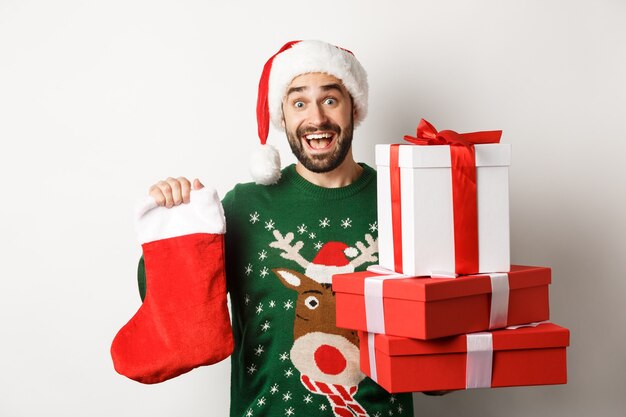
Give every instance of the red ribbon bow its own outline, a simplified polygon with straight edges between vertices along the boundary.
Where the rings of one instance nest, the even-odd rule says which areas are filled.
[[[416,137],[405,135],[404,139],[416,145],[450,145],[453,201],[456,274],[470,274],[479,272],[478,255],[478,224],[476,170],[474,144],[480,144],[499,143],[503,131],[485,131],[460,134],[450,130],[438,132],[434,126],[422,118],[417,128]],[[398,165],[398,145],[392,145],[391,153],[392,209],[392,218],[394,241],[401,242],[402,237],[400,201],[401,196],[400,181],[400,175]],[[394,247],[394,263],[396,271],[402,272],[402,249],[400,243]]]
[[[502,131],[485,131],[460,134],[451,130],[445,130],[438,132],[434,126],[422,118],[418,124],[416,138],[405,134],[404,139],[407,141],[417,145],[460,145],[470,147],[475,144],[499,143],[501,137]]]

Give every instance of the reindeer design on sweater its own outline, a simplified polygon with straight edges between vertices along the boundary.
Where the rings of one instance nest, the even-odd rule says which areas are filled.
[[[281,256],[286,259],[294,261],[305,270],[305,274],[285,268],[272,269],[284,286],[298,293],[295,310],[296,316],[294,322],[294,343],[290,352],[290,358],[296,369],[300,372],[303,385],[313,393],[326,396],[336,417],[367,417],[367,413],[354,398],[358,385],[365,376],[360,370],[357,332],[336,327],[335,297],[331,287],[332,274],[353,272],[355,268],[369,262],[377,262],[377,241],[368,234],[364,236],[366,245],[359,241],[355,243],[356,249],[341,242],[327,242],[320,250],[313,262],[308,261],[299,253],[304,244],[301,240],[292,244],[295,235],[290,232],[284,236],[277,230],[273,230],[275,240],[269,246],[282,251]],[[342,252],[353,260],[348,261],[343,255],[343,262],[329,261],[327,254],[337,254]]]

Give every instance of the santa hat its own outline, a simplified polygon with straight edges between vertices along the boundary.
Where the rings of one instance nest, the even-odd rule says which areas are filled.
[[[280,177],[280,158],[277,150],[270,145],[266,145],[269,129],[270,119],[276,128],[282,130],[281,122],[283,117],[282,104],[287,88],[294,78],[302,74],[318,72],[330,74],[341,80],[343,84],[352,97],[354,106],[357,111],[354,121],[355,127],[366,117],[368,105],[368,88],[367,75],[364,69],[353,54],[349,51],[321,41],[305,40],[303,41],[290,41],[268,60],[263,69],[259,84],[257,108],[258,133],[262,147],[251,157],[251,173],[256,183],[266,185],[276,183]]]
[[[356,248],[350,247],[344,243],[340,242],[329,242],[324,244],[311,263],[307,267],[305,271],[305,275],[314,280],[320,283],[332,284],[332,275],[338,274],[354,272],[354,266],[349,262],[348,257],[352,258],[356,256],[358,252]]]

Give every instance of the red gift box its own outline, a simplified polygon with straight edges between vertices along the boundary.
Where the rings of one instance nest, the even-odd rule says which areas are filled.
[[[551,268],[513,265],[509,274],[473,275],[452,279],[432,278],[393,278],[380,281],[378,299],[370,292],[366,295],[369,283],[373,280],[379,280],[386,276],[367,271],[333,275],[333,289],[336,294],[336,323],[338,327],[419,339],[430,339],[498,328],[519,324],[549,320],[549,301],[548,286],[551,280]],[[494,277],[504,277],[509,279],[494,281]],[[492,285],[497,291],[492,294]]]
[[[492,350],[468,348],[468,339],[474,335],[463,335],[428,341],[360,332],[361,370],[391,393],[443,390],[454,390],[470,388],[561,384],[567,383],[566,348],[569,344],[569,330],[551,323],[546,323],[533,327],[525,327],[512,330],[505,329],[486,333],[475,333],[476,337],[487,337],[491,344]]]

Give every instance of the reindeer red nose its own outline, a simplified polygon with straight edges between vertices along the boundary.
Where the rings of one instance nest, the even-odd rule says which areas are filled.
[[[343,354],[335,347],[328,345],[322,345],[315,350],[314,357],[315,361],[318,367],[323,373],[331,375],[336,375],[342,372],[346,367],[346,360]]]

